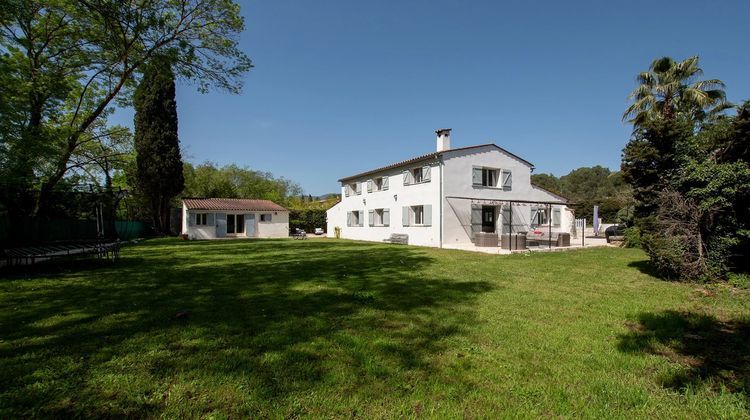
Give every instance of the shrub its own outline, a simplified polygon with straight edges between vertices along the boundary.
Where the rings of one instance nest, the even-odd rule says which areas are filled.
[[[624,247],[631,248],[640,248],[642,245],[641,231],[639,227],[634,226],[624,229],[625,236]]]

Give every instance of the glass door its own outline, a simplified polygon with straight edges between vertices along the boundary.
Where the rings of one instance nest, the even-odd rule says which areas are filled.
[[[234,214],[228,214],[227,217],[227,234],[235,234],[236,221],[235,216]]]

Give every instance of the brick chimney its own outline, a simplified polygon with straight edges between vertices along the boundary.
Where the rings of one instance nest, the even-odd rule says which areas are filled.
[[[437,140],[437,152],[440,152],[448,150],[451,148],[450,140],[450,136],[451,128],[440,129],[436,130]]]

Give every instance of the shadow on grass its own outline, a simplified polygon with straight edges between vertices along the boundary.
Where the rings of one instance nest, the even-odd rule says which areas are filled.
[[[667,311],[660,313],[644,313],[639,316],[638,323],[628,325],[630,332],[620,337],[619,349],[624,352],[645,353],[660,355],[683,366],[680,372],[662,379],[662,386],[683,391],[688,386],[708,386],[714,388],[726,387],[729,391],[744,394],[745,398],[750,398],[750,324],[746,320],[722,321],[712,316],[689,312]]]
[[[635,261],[628,263],[628,267],[634,268],[638,270],[642,273],[656,278],[664,279],[648,259],[643,260]]]
[[[276,398],[330,381],[352,381],[364,386],[405,370],[428,376],[434,369],[432,358],[445,348],[445,341],[475,321],[471,302],[492,287],[483,281],[458,281],[424,273],[434,261],[417,248],[328,241],[249,241],[185,242],[165,240],[126,249],[117,265],[104,267],[90,265],[48,278],[7,278],[0,282],[4,294],[0,307],[0,378],[6,390],[0,393],[0,412],[9,415],[95,416],[148,415],[162,414],[176,377],[200,378],[197,383],[235,383],[260,399]]]

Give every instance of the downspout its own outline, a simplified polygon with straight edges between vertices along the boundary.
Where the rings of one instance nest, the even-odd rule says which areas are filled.
[[[439,212],[440,216],[439,233],[439,248],[443,248],[443,225],[444,221],[443,204],[444,197],[443,184],[444,164],[442,155],[439,155],[438,158],[440,171],[439,194]]]

